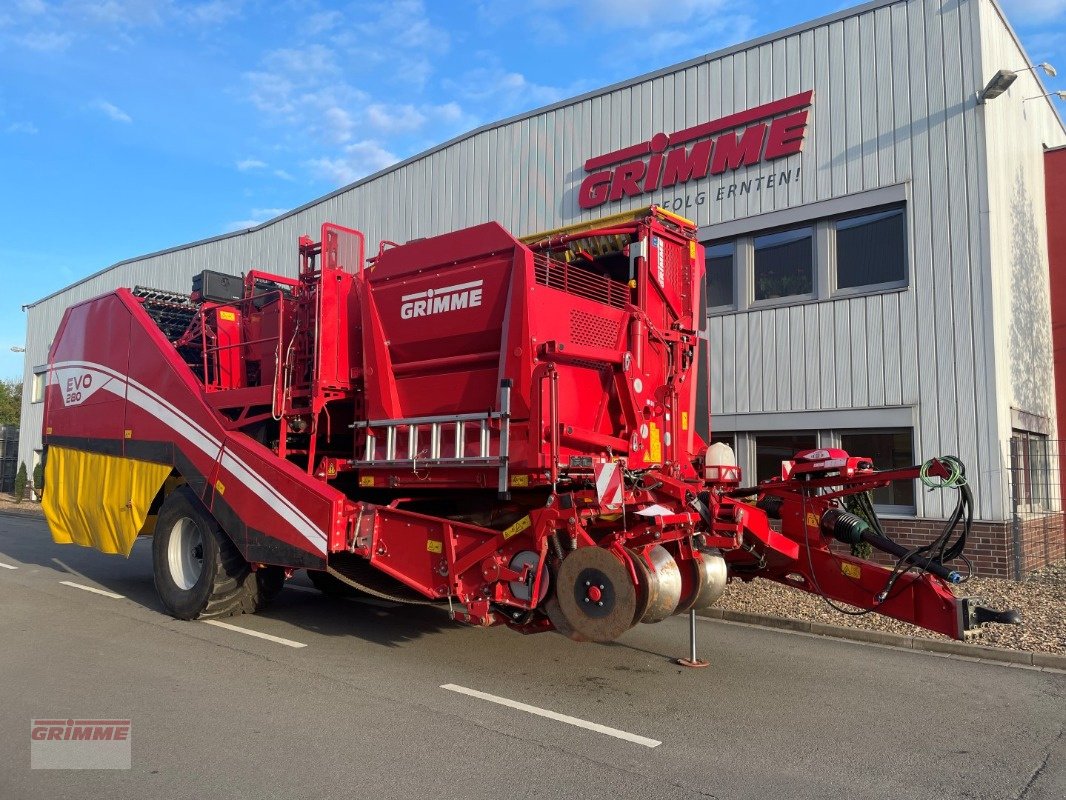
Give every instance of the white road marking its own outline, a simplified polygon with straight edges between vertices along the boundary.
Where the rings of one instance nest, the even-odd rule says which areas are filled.
[[[543,717],[566,723],[578,727],[621,739],[650,748],[658,747],[662,742],[614,728],[537,707],[509,699],[453,684],[443,684],[440,688],[520,710]]]
[[[294,648],[302,648],[307,646],[306,644],[292,640],[279,637],[249,629],[216,620],[203,620],[204,623],[225,629],[245,634]]]
[[[19,568],[16,566],[0,562],[0,568],[2,568],[10,570],[15,570]]]
[[[123,595],[106,590],[69,581],[60,581],[61,584],[71,587],[80,589],[105,596],[115,599],[124,599]]]
[[[70,574],[74,575],[87,581],[91,580],[91,579],[70,567],[62,561],[57,558],[52,558],[52,561],[60,566],[65,571]]]

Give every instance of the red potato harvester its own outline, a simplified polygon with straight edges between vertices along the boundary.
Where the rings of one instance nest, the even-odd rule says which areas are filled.
[[[833,449],[801,453],[773,480],[745,488],[729,447],[707,444],[697,432],[698,342],[705,258],[693,222],[656,207],[518,240],[494,222],[401,245],[385,242],[375,257],[366,259],[361,232],[323,224],[320,242],[301,237],[297,279],[252,270],[240,276],[204,270],[188,296],[142,288],[120,289],[68,309],[52,347],[45,403],[46,513],[54,538],[127,555],[138,535],[152,535],[156,587],[167,611],[183,619],[259,610],[301,567],[326,592],[360,591],[403,602],[444,604],[455,619],[476,625],[504,624],[528,633],[554,629],[577,640],[611,641],[635,625],[712,605],[732,578],[762,577],[959,638],[983,622],[1016,620],[949,591],[969,573],[963,550],[973,505],[960,462],[942,457],[908,469],[876,471],[870,460]],[[959,506],[936,541],[909,551],[883,534],[870,500],[870,490],[918,477],[958,492]],[[881,567],[854,554],[871,546],[897,557],[895,568]]]

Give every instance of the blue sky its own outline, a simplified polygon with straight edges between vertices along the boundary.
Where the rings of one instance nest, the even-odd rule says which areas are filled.
[[[0,0],[0,277],[0,378],[22,376],[22,356],[9,350],[25,341],[25,318],[20,307],[118,260],[252,225],[475,127],[835,11],[851,3],[785,0],[525,0],[521,2],[432,2],[344,3],[250,0]],[[1002,0],[1034,61],[1048,60],[1063,70],[1063,79],[1048,79],[1049,89],[1066,88],[1066,0]]]

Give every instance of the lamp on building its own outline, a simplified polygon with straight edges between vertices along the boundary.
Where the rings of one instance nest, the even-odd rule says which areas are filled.
[[[1042,62],[1038,64],[1013,71],[1017,73],[1019,72],[1034,71],[1038,68],[1042,69],[1047,76],[1052,77],[1057,77],[1057,70],[1049,62]]]
[[[999,70],[990,80],[978,96],[978,103],[983,103],[1000,95],[1008,89],[1018,77],[1016,72],[1009,70]]]
[[[26,353],[26,348],[21,346],[10,346],[10,350],[15,353]]]
[[[1040,98],[1055,96],[1062,100],[1066,101],[1066,90],[1058,90],[1053,92],[1052,92],[1027,98],[1022,102],[1034,99],[1042,99]]]

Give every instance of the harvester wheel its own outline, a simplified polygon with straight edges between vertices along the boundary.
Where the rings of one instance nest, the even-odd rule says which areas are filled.
[[[260,610],[280,588],[274,568],[267,568],[261,578],[253,572],[237,548],[188,486],[182,486],[172,492],[165,500],[160,510],[153,537],[153,571],[157,592],[167,612],[179,619],[230,616]]]
[[[605,549],[594,546],[580,547],[564,558],[556,575],[554,595],[545,603],[545,610],[557,631],[579,641],[611,642],[633,626],[638,606],[637,590],[626,567],[619,558]]]

